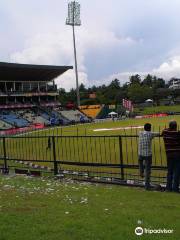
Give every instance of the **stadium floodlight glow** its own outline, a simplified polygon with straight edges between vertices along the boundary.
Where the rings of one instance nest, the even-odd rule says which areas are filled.
[[[68,3],[68,16],[66,20],[66,25],[71,25],[73,30],[73,40],[74,52],[75,66],[76,84],[77,103],[78,108],[80,105],[80,97],[79,90],[78,75],[77,62],[76,49],[75,32],[74,26],[79,26],[81,25],[80,14],[80,5],[77,1],[73,1]]]

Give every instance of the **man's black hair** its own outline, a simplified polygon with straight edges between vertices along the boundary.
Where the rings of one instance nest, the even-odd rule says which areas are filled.
[[[144,130],[147,131],[151,131],[151,124],[150,123],[146,123],[144,126]]]
[[[169,122],[169,128],[173,130],[176,130],[177,128],[177,122],[174,120],[173,120]]]

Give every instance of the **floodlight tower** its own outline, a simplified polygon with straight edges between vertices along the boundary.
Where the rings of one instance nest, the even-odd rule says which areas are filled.
[[[78,74],[77,63],[76,48],[75,31],[74,27],[76,26],[80,26],[81,25],[80,14],[80,4],[76,1],[72,1],[68,3],[68,16],[66,20],[66,25],[70,25],[72,26],[73,34],[73,38],[74,54],[75,66],[76,84],[77,104],[79,108],[80,105],[80,96],[79,91]]]

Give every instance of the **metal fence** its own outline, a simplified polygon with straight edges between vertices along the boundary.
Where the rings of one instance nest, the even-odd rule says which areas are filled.
[[[139,177],[138,162],[138,135],[106,136],[60,136],[56,135],[48,136],[39,136],[21,135],[23,136],[0,137],[0,161],[2,170],[5,172],[12,168],[18,168],[45,169],[57,175],[70,175],[74,178],[95,181],[116,182],[128,184],[143,184],[143,180]],[[153,152],[152,177],[151,176],[152,183],[165,183],[166,173],[166,156],[162,137],[158,137],[153,140]]]

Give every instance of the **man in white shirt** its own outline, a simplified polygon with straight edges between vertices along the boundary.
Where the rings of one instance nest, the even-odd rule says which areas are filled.
[[[140,176],[143,177],[144,177],[144,169],[145,171],[145,189],[148,190],[150,189],[150,177],[151,173],[152,155],[152,139],[155,137],[160,135],[159,133],[155,132],[151,132],[151,125],[150,123],[146,123],[144,126],[144,131],[140,131],[139,134],[139,141],[138,152],[139,162]]]

